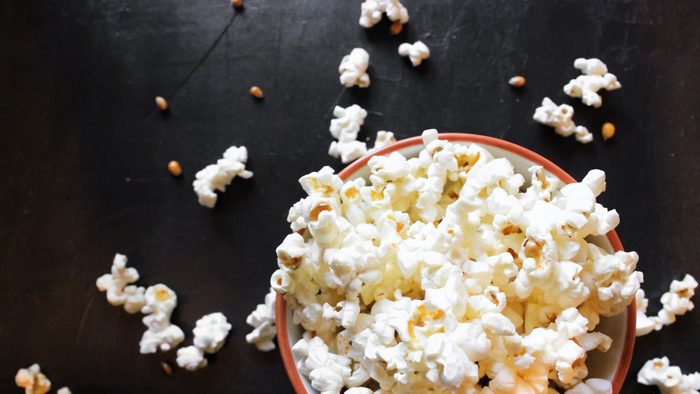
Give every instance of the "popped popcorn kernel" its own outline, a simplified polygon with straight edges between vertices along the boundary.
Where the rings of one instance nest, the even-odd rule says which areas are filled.
[[[686,375],[684,375],[679,367],[675,366],[671,366],[668,358],[664,356],[661,358],[655,358],[646,362],[638,373],[637,380],[639,383],[650,386],[657,385],[661,394],[692,394],[697,393],[700,388],[700,373],[696,372]]]
[[[128,258],[124,255],[116,253],[112,264],[111,273],[103,275],[97,279],[96,285],[100,292],[105,292],[108,302],[114,306],[123,306],[126,312],[132,314],[140,311],[147,301],[144,296],[145,290],[142,286],[131,285],[139,279],[138,271],[134,268],[126,266]]]
[[[255,329],[246,336],[246,342],[250,344],[254,344],[258,350],[266,352],[276,349],[273,341],[276,335],[275,314],[275,298],[277,293],[271,288],[269,292],[265,297],[265,303],[257,305],[256,309],[246,318],[246,323]]]
[[[27,368],[23,368],[18,370],[15,377],[15,382],[18,387],[25,389],[25,394],[46,394],[51,388],[51,382],[41,371],[39,364],[34,364]]]
[[[358,23],[365,28],[369,28],[377,24],[385,13],[392,22],[402,25],[408,22],[409,18],[407,9],[401,4],[400,0],[365,0],[361,5],[361,16]]]
[[[590,143],[593,138],[591,134],[586,127],[576,125],[573,121],[574,110],[571,106],[564,104],[558,106],[549,98],[545,97],[542,102],[541,106],[537,108],[533,116],[533,120],[548,126],[553,127],[556,133],[562,136],[567,137],[571,135],[575,135],[576,140],[582,143]]]
[[[216,164],[209,165],[195,174],[195,180],[193,183],[193,188],[198,197],[199,204],[208,208],[213,208],[217,201],[218,197],[215,191],[225,192],[226,188],[236,176],[245,179],[250,179],[254,174],[250,171],[246,170],[246,165],[248,158],[248,152],[245,146],[240,147],[232,146],[223,153],[223,158],[218,160]]]
[[[399,46],[398,51],[399,55],[403,57],[409,57],[413,67],[417,67],[425,60],[430,56],[430,51],[428,47],[421,41],[417,41],[413,44],[407,43],[403,43]]]
[[[364,48],[354,48],[351,53],[343,57],[339,66],[340,78],[340,83],[346,87],[357,86],[361,88],[366,88],[370,86],[370,78],[367,73],[367,69],[369,64],[369,54]]]
[[[566,94],[572,97],[580,98],[585,105],[592,106],[597,108],[602,105],[602,98],[598,93],[602,88],[609,91],[619,89],[621,85],[614,74],[608,73],[607,67],[603,62],[596,58],[584,59],[586,58],[577,58],[574,63],[574,67],[584,74],[572,80],[562,88]]]

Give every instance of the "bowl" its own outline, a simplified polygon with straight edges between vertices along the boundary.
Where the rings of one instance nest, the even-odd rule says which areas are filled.
[[[635,304],[633,301],[624,312],[616,316],[602,319],[597,329],[611,337],[614,341],[607,353],[595,351],[589,352],[587,363],[589,370],[589,377],[603,378],[611,381],[614,393],[619,393],[630,365],[635,339]],[[549,160],[521,146],[499,139],[480,135],[457,133],[440,133],[439,139],[466,144],[475,143],[486,149],[495,157],[505,157],[513,164],[516,173],[526,174],[529,167],[533,165],[541,165],[548,175],[556,177],[564,183],[572,183],[576,180]],[[297,394],[317,393],[306,377],[300,374],[296,367],[296,360],[291,351],[291,344],[296,343],[303,335],[303,327],[293,324],[290,312],[281,294],[277,294],[275,308],[278,343],[284,366],[294,389]],[[423,147],[422,137],[412,137],[373,152],[354,162],[341,171],[339,175],[344,181],[360,177],[368,178],[370,171],[366,164],[372,156],[388,154],[397,151],[408,157],[415,157]],[[611,231],[605,236],[592,237],[588,239],[610,253],[623,250],[621,242],[615,231]]]

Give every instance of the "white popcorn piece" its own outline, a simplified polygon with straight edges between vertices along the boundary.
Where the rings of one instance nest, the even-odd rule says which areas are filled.
[[[648,301],[643,290],[639,289],[636,294],[636,336],[641,336],[649,333],[653,330],[657,331],[665,326],[673,324],[676,320],[676,316],[682,315],[694,309],[694,304],[691,299],[694,295],[698,284],[692,275],[686,274],[682,281],[672,280],[669,291],[663,294],[661,298],[662,308],[656,316],[647,317],[646,313],[648,305]]]
[[[656,385],[662,394],[697,394],[700,389],[700,373],[696,372],[686,375],[682,373],[679,367],[675,366],[670,366],[669,358],[665,357],[659,358],[655,358],[646,362],[638,374],[637,381],[642,384],[651,386]]]
[[[24,389],[26,394],[46,394],[51,388],[51,382],[41,371],[39,364],[34,364],[27,368],[23,368],[18,370],[15,377],[15,382],[17,386]]]
[[[413,67],[417,67],[425,60],[430,56],[430,51],[426,44],[421,41],[417,41],[413,44],[407,43],[402,43],[398,48],[398,52],[400,56],[405,57],[409,57]]]
[[[158,351],[168,351],[176,347],[184,340],[184,333],[180,328],[170,322],[171,316],[173,311],[177,305],[177,296],[173,290],[163,284],[157,284],[148,288],[145,293],[146,303],[142,308],[141,312],[147,315],[142,320],[147,329],[142,336],[140,343],[140,353],[145,354],[154,353]]]
[[[566,137],[575,135],[576,140],[582,143],[588,143],[592,141],[593,137],[588,129],[582,126],[576,126],[572,119],[574,114],[573,108],[567,104],[563,104],[558,106],[549,98],[545,97],[542,102],[541,106],[537,108],[533,116],[535,121],[554,128],[555,132],[560,135]]]
[[[691,299],[694,295],[698,284],[692,275],[686,274],[682,281],[673,280],[670,286],[670,291],[663,294],[661,300],[663,307],[658,316],[662,325],[669,325],[675,322],[676,316],[683,315],[687,312],[694,309],[694,305]]]
[[[647,334],[656,329],[660,329],[662,325],[657,316],[647,317],[648,299],[646,299],[644,290],[640,288],[635,295],[636,309],[636,336],[642,336]]]
[[[246,165],[248,158],[247,148],[244,146],[239,147],[231,146],[223,153],[223,158],[218,160],[216,164],[209,165],[195,174],[195,180],[193,183],[193,188],[198,197],[198,201],[200,205],[210,208],[214,207],[217,201],[217,195],[215,191],[225,192],[226,188],[231,182],[236,177],[247,179],[251,178],[254,174],[250,171],[246,170]]]
[[[612,386],[609,381],[604,379],[592,378],[578,384],[572,388],[566,391],[565,394],[612,394]]]
[[[574,63],[574,67],[584,74],[572,80],[562,88],[566,94],[572,97],[580,98],[584,104],[598,108],[602,105],[602,98],[598,93],[599,90],[604,89],[609,91],[621,88],[621,85],[614,74],[608,73],[607,67],[603,62],[596,58],[584,59],[586,58],[577,58]]]
[[[338,140],[331,143],[329,150],[329,155],[336,158],[340,157],[343,163],[348,163],[366,154],[367,150],[366,144],[357,140],[357,136],[368,112],[356,104],[345,108],[338,106],[335,107],[333,113],[335,119],[331,120],[330,131],[331,135]]]
[[[381,19],[383,14],[386,13],[387,17],[392,21],[404,24],[408,22],[409,18],[407,9],[401,4],[400,0],[365,0],[361,5],[361,15],[358,23],[365,28],[369,28],[377,24]]]
[[[132,314],[140,311],[146,301],[144,296],[145,288],[129,284],[136,282],[140,278],[137,269],[131,267],[127,268],[127,256],[117,253],[114,257],[111,270],[111,274],[105,274],[98,278],[96,282],[97,288],[102,292],[106,292],[106,296],[109,303],[114,306],[118,306],[123,305],[126,312]]]
[[[342,163],[349,163],[365,155],[367,151],[366,143],[359,141],[350,141],[346,142],[338,141],[333,141],[330,146],[328,153],[331,157],[340,158]]]
[[[423,148],[416,157],[407,158],[397,151],[368,160],[369,177],[343,182],[327,167],[299,180],[308,196],[292,206],[288,218],[292,231],[277,248],[278,268],[270,279],[272,289],[284,296],[294,322],[305,330],[304,338],[292,346],[298,369],[319,392],[371,393],[366,387],[378,387],[382,392],[555,393],[550,385],[577,393],[606,392],[606,383],[588,378],[587,352],[610,350],[613,339],[595,330],[602,316],[618,315],[633,301],[643,277],[635,268],[639,257],[633,252],[608,253],[589,241],[589,235],[605,235],[619,223],[619,214],[600,205],[595,199],[605,190],[605,173],[592,169],[580,183],[564,185],[537,165],[529,169],[530,185],[524,188],[525,180],[507,159],[494,157],[480,146],[457,144],[439,139],[438,130],[423,131]],[[489,385],[481,388],[480,380],[487,376]],[[272,316],[264,307],[257,315]]]
[[[189,346],[178,349],[176,361],[179,367],[183,368],[189,371],[195,371],[202,368],[206,367],[208,363],[206,357],[205,359],[203,350],[195,346]]]
[[[396,142],[396,139],[393,132],[387,131],[378,131],[376,137],[374,145],[372,150],[377,150],[383,148],[392,144]]]
[[[275,345],[273,341],[276,335],[275,314],[275,298],[277,293],[272,288],[265,298],[265,303],[257,305],[256,309],[247,317],[246,322],[250,326],[254,327],[253,331],[246,335],[246,342],[254,345],[261,351],[267,352],[275,349]]]
[[[357,86],[361,88],[366,88],[370,86],[370,78],[367,72],[369,61],[369,54],[364,48],[354,48],[351,53],[343,57],[339,66],[340,78],[340,83],[346,87]]]
[[[218,352],[223,345],[232,327],[225,316],[219,312],[215,312],[204,316],[196,321],[196,326],[193,330],[194,338],[193,342],[194,346],[210,354]]]
[[[57,391],[57,394],[72,394],[72,393],[68,387],[63,387]]]

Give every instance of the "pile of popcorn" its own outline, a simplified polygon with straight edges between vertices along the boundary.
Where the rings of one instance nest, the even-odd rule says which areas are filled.
[[[417,157],[407,159],[398,152],[371,158],[369,183],[361,178],[344,182],[327,167],[299,179],[308,196],[292,206],[288,218],[292,231],[277,249],[279,269],[271,276],[271,287],[283,296],[292,311],[293,322],[305,328],[304,337],[292,346],[299,371],[310,379],[312,386],[322,393],[372,393],[366,386],[392,392],[539,393],[604,393],[612,390],[608,381],[587,378],[586,353],[595,349],[607,351],[613,340],[596,329],[601,317],[619,314],[632,302],[643,278],[635,269],[638,259],[636,252],[609,253],[587,240],[588,236],[603,236],[619,224],[619,214],[595,202],[605,187],[605,173],[594,169],[579,183],[565,185],[538,166],[531,167],[529,185],[506,158],[496,158],[478,145],[455,144],[439,139],[435,129],[423,132],[424,148]]]

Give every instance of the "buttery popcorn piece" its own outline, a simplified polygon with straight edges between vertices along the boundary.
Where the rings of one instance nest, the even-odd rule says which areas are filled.
[[[39,364],[34,364],[27,368],[19,369],[15,377],[15,382],[18,387],[25,389],[25,394],[46,394],[51,388],[51,382],[41,371]]]
[[[392,21],[404,24],[408,22],[409,18],[407,9],[403,6],[399,0],[365,0],[361,5],[361,15],[358,23],[365,28],[369,28],[377,24],[381,20],[382,15],[386,13],[387,17]]]
[[[331,143],[329,150],[329,155],[335,158],[341,158],[342,163],[348,163],[357,159],[367,153],[367,148],[364,142],[357,141],[357,136],[368,112],[356,104],[345,108],[336,105],[333,113],[336,119],[331,120],[330,131],[332,136],[338,140]]]
[[[580,98],[584,104],[598,108],[602,105],[602,98],[598,93],[599,90],[604,89],[609,91],[621,88],[621,85],[614,74],[608,73],[607,67],[603,62],[596,58],[584,59],[586,58],[577,58],[574,63],[574,67],[584,74],[572,80],[562,88],[566,94],[572,97]]]
[[[537,165],[529,169],[529,185],[506,158],[496,158],[480,146],[452,143],[438,138],[437,130],[426,130],[422,136],[425,148],[415,157],[407,158],[397,152],[369,159],[370,176],[344,182],[327,167],[299,179],[307,196],[291,207],[288,218],[292,231],[277,248],[278,269],[270,279],[272,289],[284,296],[294,323],[302,326],[306,334],[292,346],[299,372],[308,378],[315,389],[324,393],[371,393],[366,387],[378,387],[383,393],[450,392],[498,393],[511,392],[553,393],[552,384],[574,393],[609,393],[609,382],[587,378],[586,358],[590,350],[608,351],[613,339],[595,330],[601,316],[617,315],[634,299],[643,276],[636,269],[638,257],[635,252],[609,253],[587,240],[589,235],[604,235],[618,225],[620,216],[595,201],[606,188],[605,173],[592,169],[580,183],[564,185]],[[272,316],[268,297],[255,313],[256,328]]]
[[[700,389],[700,373],[696,372],[686,375],[682,373],[679,367],[675,366],[670,366],[669,358],[665,357],[659,358],[655,358],[646,362],[638,374],[637,379],[639,383],[650,386],[655,385],[659,388],[661,394],[697,394]]]
[[[553,127],[556,133],[565,137],[575,135],[576,140],[582,143],[588,143],[592,141],[593,135],[584,126],[576,126],[572,119],[574,111],[571,106],[564,104],[558,106],[549,98],[545,97],[542,102],[541,106],[537,108],[533,116],[533,120],[548,126]]]
[[[117,253],[114,258],[111,270],[111,274],[105,274],[98,278],[96,282],[97,288],[102,292],[106,292],[106,296],[109,303],[114,306],[118,306],[123,305],[126,312],[132,314],[140,311],[146,301],[144,296],[145,288],[138,286],[130,285],[139,279],[139,275],[136,269],[131,267],[127,268],[127,256]]]
[[[208,363],[206,357],[205,359],[203,350],[195,346],[189,346],[178,349],[177,354],[176,361],[179,366],[189,371],[194,371],[198,369],[206,367]]]
[[[72,393],[68,387],[63,387],[57,391],[57,394],[72,394]]]
[[[657,316],[648,317],[646,314],[648,303],[643,290],[639,289],[636,294],[636,304],[637,310],[636,317],[637,321],[636,326],[636,336],[640,336],[645,335],[654,330],[658,331],[665,326],[673,324],[676,320],[676,316],[682,315],[694,309],[694,305],[691,299],[694,295],[698,284],[692,275],[686,274],[682,281],[673,280],[670,286],[670,290],[661,296],[662,309],[658,312]]]
[[[209,165],[195,174],[195,180],[193,183],[193,188],[198,197],[198,201],[200,205],[210,208],[215,206],[217,199],[217,195],[215,191],[225,192],[226,188],[236,176],[246,179],[252,178],[253,172],[246,170],[246,165],[248,158],[248,153],[245,146],[237,147],[232,145],[223,153],[223,158],[218,160],[216,164]]]
[[[275,298],[277,293],[271,288],[269,293],[265,297],[265,303],[257,305],[256,309],[247,317],[246,322],[249,326],[255,327],[253,331],[246,335],[246,340],[249,344],[253,344],[261,351],[270,351],[275,349],[275,345],[273,341],[276,335],[275,314]]]
[[[376,137],[374,145],[372,150],[377,150],[383,148],[392,144],[396,142],[396,139],[393,132],[387,131],[378,131]]]
[[[403,57],[408,57],[414,67],[420,66],[419,65],[430,56],[430,51],[428,47],[421,41],[417,41],[413,44],[407,43],[403,43],[399,46],[398,51],[399,55]]]
[[[369,61],[369,55],[365,49],[361,48],[354,48],[351,53],[343,57],[339,66],[340,78],[340,83],[346,87],[359,86],[357,87],[364,88],[369,87],[370,83],[370,78],[367,72]]]
[[[170,322],[171,316],[174,309],[177,305],[177,296],[170,288],[163,284],[157,284],[148,288],[145,293],[146,303],[142,308],[141,312],[147,315],[142,320],[147,329],[142,336],[140,343],[140,353],[145,354],[155,353],[159,350],[166,352],[174,348],[184,340],[184,333],[180,328]]]

